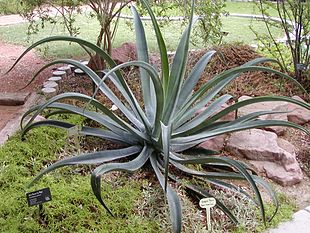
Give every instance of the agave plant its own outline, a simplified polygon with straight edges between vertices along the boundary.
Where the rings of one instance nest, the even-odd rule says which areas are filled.
[[[188,75],[186,75],[186,66],[188,54],[190,31],[194,24],[193,13],[187,27],[182,36],[171,65],[168,62],[166,47],[160,30],[154,15],[147,1],[141,0],[143,4],[149,12],[156,35],[161,61],[160,72],[149,63],[148,51],[144,29],[140,18],[135,8],[131,7],[134,18],[138,60],[118,65],[113,61],[107,53],[95,45],[79,38],[58,36],[50,37],[39,41],[28,48],[20,57],[12,67],[12,69],[26,53],[37,46],[52,41],[65,41],[74,42],[85,48],[91,49],[102,57],[109,66],[102,77],[88,67],[75,60],[62,59],[51,62],[40,69],[33,79],[45,68],[60,63],[71,64],[83,70],[96,86],[97,90],[102,92],[106,96],[117,106],[122,115],[118,115],[92,96],[76,93],[62,93],[50,99],[45,103],[33,107],[24,114],[22,121],[22,133],[23,137],[31,129],[41,126],[52,126],[69,130],[76,126],[64,121],[49,119],[39,122],[34,122],[35,117],[47,109],[52,110],[51,115],[66,112],[72,114],[77,114],[99,123],[103,127],[97,128],[86,126],[80,127],[76,133],[85,136],[94,136],[124,145],[122,149],[99,151],[76,155],[64,159],[49,166],[34,178],[30,185],[39,180],[43,175],[63,166],[71,165],[92,164],[98,165],[91,174],[91,186],[94,194],[103,207],[112,215],[112,211],[106,205],[101,195],[101,178],[106,174],[112,171],[120,171],[133,172],[148,164],[152,169],[166,195],[170,211],[173,232],[181,232],[182,218],[181,204],[176,192],[170,187],[169,182],[182,182],[182,176],[176,175],[178,171],[188,177],[241,193],[255,202],[260,210],[264,223],[267,219],[261,194],[258,185],[267,190],[276,206],[276,210],[270,218],[276,213],[278,206],[275,194],[268,184],[258,177],[256,173],[243,163],[223,156],[216,156],[217,152],[197,147],[200,143],[222,134],[248,129],[270,126],[286,126],[300,129],[310,134],[305,128],[290,122],[275,120],[259,120],[259,116],[276,113],[269,111],[261,111],[249,114],[231,121],[220,120],[226,115],[244,106],[263,101],[286,101],[310,109],[308,104],[286,97],[267,96],[254,98],[238,102],[222,110],[221,105],[231,99],[231,94],[219,95],[222,89],[244,72],[253,71],[271,72],[293,81],[294,79],[278,71],[258,65],[267,62],[277,62],[272,59],[259,58],[242,65],[219,74],[195,91],[194,90],[206,66],[215,52],[211,51],[206,53],[197,63]],[[119,70],[130,66],[139,67],[139,71],[144,107],[140,106],[135,96]],[[183,187],[199,198],[212,196],[205,188],[184,181]],[[245,180],[251,188],[252,192],[242,191],[230,182],[234,180]],[[217,205],[234,223],[239,222],[228,208],[217,199]],[[122,100],[113,92],[105,82],[108,78],[122,95]],[[85,107],[81,108],[67,103],[62,100],[78,100],[85,103]],[[205,170],[196,170],[192,164],[204,165]],[[197,114],[197,110],[207,106],[203,112]],[[29,121],[24,122],[28,115],[32,116]],[[127,162],[120,162],[119,159],[125,158]]]

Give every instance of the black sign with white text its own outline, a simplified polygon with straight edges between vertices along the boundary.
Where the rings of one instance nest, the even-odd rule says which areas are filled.
[[[52,199],[51,193],[49,188],[46,188],[32,192],[26,194],[27,199],[29,207],[30,206],[39,205],[45,202],[51,201]]]

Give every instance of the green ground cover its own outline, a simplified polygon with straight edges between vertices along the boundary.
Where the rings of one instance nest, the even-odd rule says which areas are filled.
[[[104,182],[102,186],[104,198],[106,199],[108,204],[114,212],[117,218],[110,217],[99,203],[95,199],[92,193],[89,183],[90,178],[80,174],[78,169],[63,169],[59,172],[47,176],[34,187],[28,190],[26,186],[37,173],[45,166],[58,159],[61,154],[66,155],[66,150],[74,150],[74,147],[68,144],[67,135],[65,131],[51,128],[43,128],[35,130],[27,135],[27,139],[22,142],[19,134],[17,134],[8,141],[4,146],[0,147],[0,232],[12,233],[23,232],[154,232],[159,230],[160,223],[153,219],[148,218],[141,216],[135,214],[135,205],[137,201],[142,195],[143,182],[138,182],[125,175],[118,178],[117,182]],[[44,204],[44,215],[39,217],[38,207],[28,207],[25,194],[27,192],[43,188],[48,186],[52,191],[53,201]]]
[[[103,179],[102,195],[107,204],[113,211],[117,218],[110,217],[93,195],[89,182],[90,178],[89,173],[90,169],[86,167],[65,168],[47,175],[31,189],[25,188],[39,171],[61,157],[67,156],[77,150],[74,143],[69,139],[65,130],[43,127],[34,130],[27,134],[26,140],[22,141],[19,132],[0,148],[0,232],[6,233],[33,232],[112,232],[170,232],[170,225],[167,221],[168,215],[165,205],[163,194],[159,187],[150,186],[149,179],[145,179],[140,174],[138,179],[126,174],[114,174]],[[224,192],[218,191],[214,193],[221,200],[229,201],[230,205],[235,206],[233,210],[240,221],[240,227],[232,231],[236,233],[247,232],[250,228],[252,232],[261,232],[265,230],[263,224],[258,220],[260,215],[259,210],[249,201],[241,200],[235,196],[228,198]],[[194,210],[198,207],[194,205],[187,199],[183,199],[184,205],[183,209],[185,226],[184,232],[191,232],[195,228],[198,232],[205,226],[199,214]],[[53,200],[44,204],[44,210],[43,215],[39,215],[38,207],[28,207],[25,195],[28,192],[40,189],[48,186],[52,193]],[[268,226],[273,227],[290,218],[296,208],[285,196],[279,195],[280,211]],[[222,232],[228,223],[224,221],[214,221],[213,226],[214,232]],[[68,121],[72,123],[83,122],[79,117],[70,117]],[[267,205],[267,214],[272,213],[273,205]]]

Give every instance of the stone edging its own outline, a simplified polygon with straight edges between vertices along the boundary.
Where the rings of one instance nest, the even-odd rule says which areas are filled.
[[[18,112],[15,117],[8,121],[4,128],[0,131],[0,146],[4,144],[14,133],[20,129],[20,121],[24,112],[26,111],[32,106],[39,100],[39,96],[35,93],[31,93],[26,102],[23,106]]]

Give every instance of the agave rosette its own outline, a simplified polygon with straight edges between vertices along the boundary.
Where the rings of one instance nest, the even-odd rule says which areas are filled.
[[[231,121],[225,121],[219,120],[224,116],[246,105],[267,101],[286,101],[303,107],[309,110],[310,106],[306,103],[286,97],[271,96],[257,97],[235,103],[224,109],[220,107],[233,97],[228,94],[219,96],[220,91],[238,77],[241,73],[251,71],[263,71],[277,74],[294,82],[300,86],[294,79],[278,71],[258,65],[267,62],[277,62],[273,59],[259,58],[251,61],[239,67],[231,69],[217,75],[212,79],[204,84],[195,92],[194,88],[215,51],[209,51],[200,59],[188,75],[185,75],[189,46],[190,32],[194,22],[192,13],[188,26],[182,36],[171,65],[168,62],[166,46],[155,17],[147,1],[141,0],[143,4],[149,12],[155,32],[159,49],[161,61],[161,67],[160,72],[150,64],[146,39],[143,25],[136,9],[132,6],[132,11],[134,18],[138,59],[118,66],[108,54],[97,46],[82,39],[72,37],[54,36],[39,41],[28,48],[13,65],[11,70],[27,52],[41,44],[53,41],[63,41],[74,42],[85,48],[92,50],[102,57],[110,68],[104,71],[103,78],[88,67],[77,61],[68,59],[61,59],[51,62],[40,69],[33,79],[44,69],[55,64],[70,64],[84,71],[96,86],[96,91],[100,91],[113,102],[123,116],[118,115],[92,96],[76,93],[63,93],[49,99],[46,103],[35,106],[25,113],[22,120],[22,132],[23,136],[31,129],[41,126],[53,126],[69,130],[76,125],[64,121],[49,119],[39,122],[34,122],[35,117],[47,109],[51,109],[53,115],[65,112],[80,115],[96,122],[103,126],[99,128],[85,126],[79,127],[78,134],[85,136],[94,136],[127,146],[121,149],[99,151],[71,156],[59,161],[44,169],[32,182],[30,186],[45,174],[63,166],[74,165],[94,164],[98,165],[91,174],[91,186],[94,194],[98,200],[109,213],[113,215],[112,211],[106,205],[101,196],[101,178],[109,172],[114,171],[134,172],[142,167],[147,163],[153,168],[154,173],[165,192],[170,211],[170,215],[174,232],[181,232],[182,218],[181,204],[176,192],[170,187],[168,180],[175,182],[181,182],[181,177],[174,174],[171,170],[178,171],[187,176],[193,177],[223,188],[238,192],[253,200],[260,208],[263,221],[266,221],[264,205],[258,185],[266,189],[277,207],[271,219],[276,212],[278,207],[277,199],[271,187],[244,163],[222,156],[216,156],[216,151],[209,150],[196,147],[200,143],[219,135],[252,128],[260,128],[268,126],[286,126],[296,128],[310,134],[305,128],[291,122],[275,120],[259,120],[259,116],[276,113],[271,111],[260,111],[243,116]],[[141,107],[120,70],[130,66],[139,67],[142,94],[144,107]],[[208,191],[196,185],[186,182],[182,185],[199,198],[212,196]],[[232,180],[246,180],[253,191],[248,193],[231,184]],[[234,215],[221,201],[217,200],[217,207],[227,214],[234,223],[238,222]],[[123,96],[122,101],[104,82],[109,79]],[[78,100],[85,103],[86,107],[82,108],[62,102],[73,99]],[[197,171],[188,164],[199,164],[211,169]],[[128,162],[120,162],[116,160],[128,157]],[[198,109],[207,106],[203,112],[197,114]],[[32,115],[30,120],[23,124],[28,115]]]

